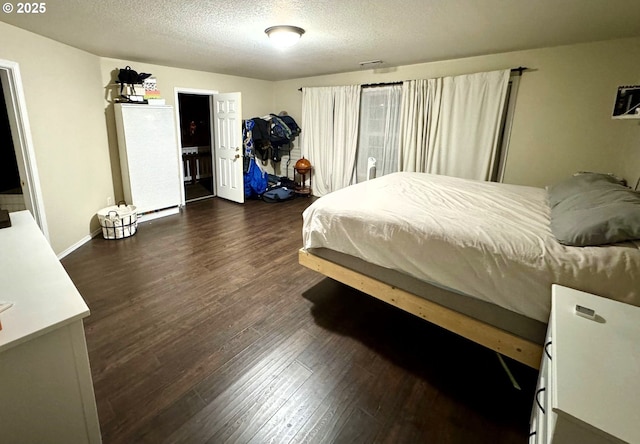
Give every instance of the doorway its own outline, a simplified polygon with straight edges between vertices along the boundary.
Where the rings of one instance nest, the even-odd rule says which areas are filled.
[[[182,159],[185,203],[206,199],[215,196],[214,179],[215,170],[212,163],[213,145],[211,94],[192,92],[185,92],[177,91],[181,155]]]
[[[8,112],[5,97],[5,91],[0,81],[0,208],[12,212],[26,209],[25,201],[23,196],[15,149],[12,136]]]
[[[35,156],[19,66],[16,62],[0,59],[0,117],[1,125],[8,125],[8,131],[10,139],[5,135],[1,142],[0,153],[1,158],[0,163],[3,178],[7,173],[7,182],[2,185],[4,198],[9,201],[13,211],[24,208],[30,211],[45,237],[49,241],[48,228],[44,208]],[[15,166],[18,171],[18,181],[16,187],[15,174]]]

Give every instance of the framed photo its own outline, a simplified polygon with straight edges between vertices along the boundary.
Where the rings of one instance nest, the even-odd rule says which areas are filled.
[[[633,86],[620,86],[618,89],[613,111],[612,118],[636,118],[640,119],[640,85]]]

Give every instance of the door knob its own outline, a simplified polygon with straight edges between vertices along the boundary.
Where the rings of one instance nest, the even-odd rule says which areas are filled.
[[[241,155],[237,154],[235,155],[235,159],[237,159],[241,157],[239,156]]]

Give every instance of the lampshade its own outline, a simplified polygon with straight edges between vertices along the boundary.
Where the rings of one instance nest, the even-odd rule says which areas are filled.
[[[301,35],[305,33],[304,29],[294,26],[284,25],[279,26],[268,27],[265,32],[269,37],[274,46],[283,48],[292,46],[300,39]]]

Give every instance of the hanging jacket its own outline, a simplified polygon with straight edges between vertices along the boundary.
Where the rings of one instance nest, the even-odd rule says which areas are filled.
[[[268,160],[271,152],[270,131],[270,122],[258,117],[255,117],[251,119],[254,123],[254,127],[252,131],[255,152],[257,157],[261,158],[261,159],[265,165]]]

